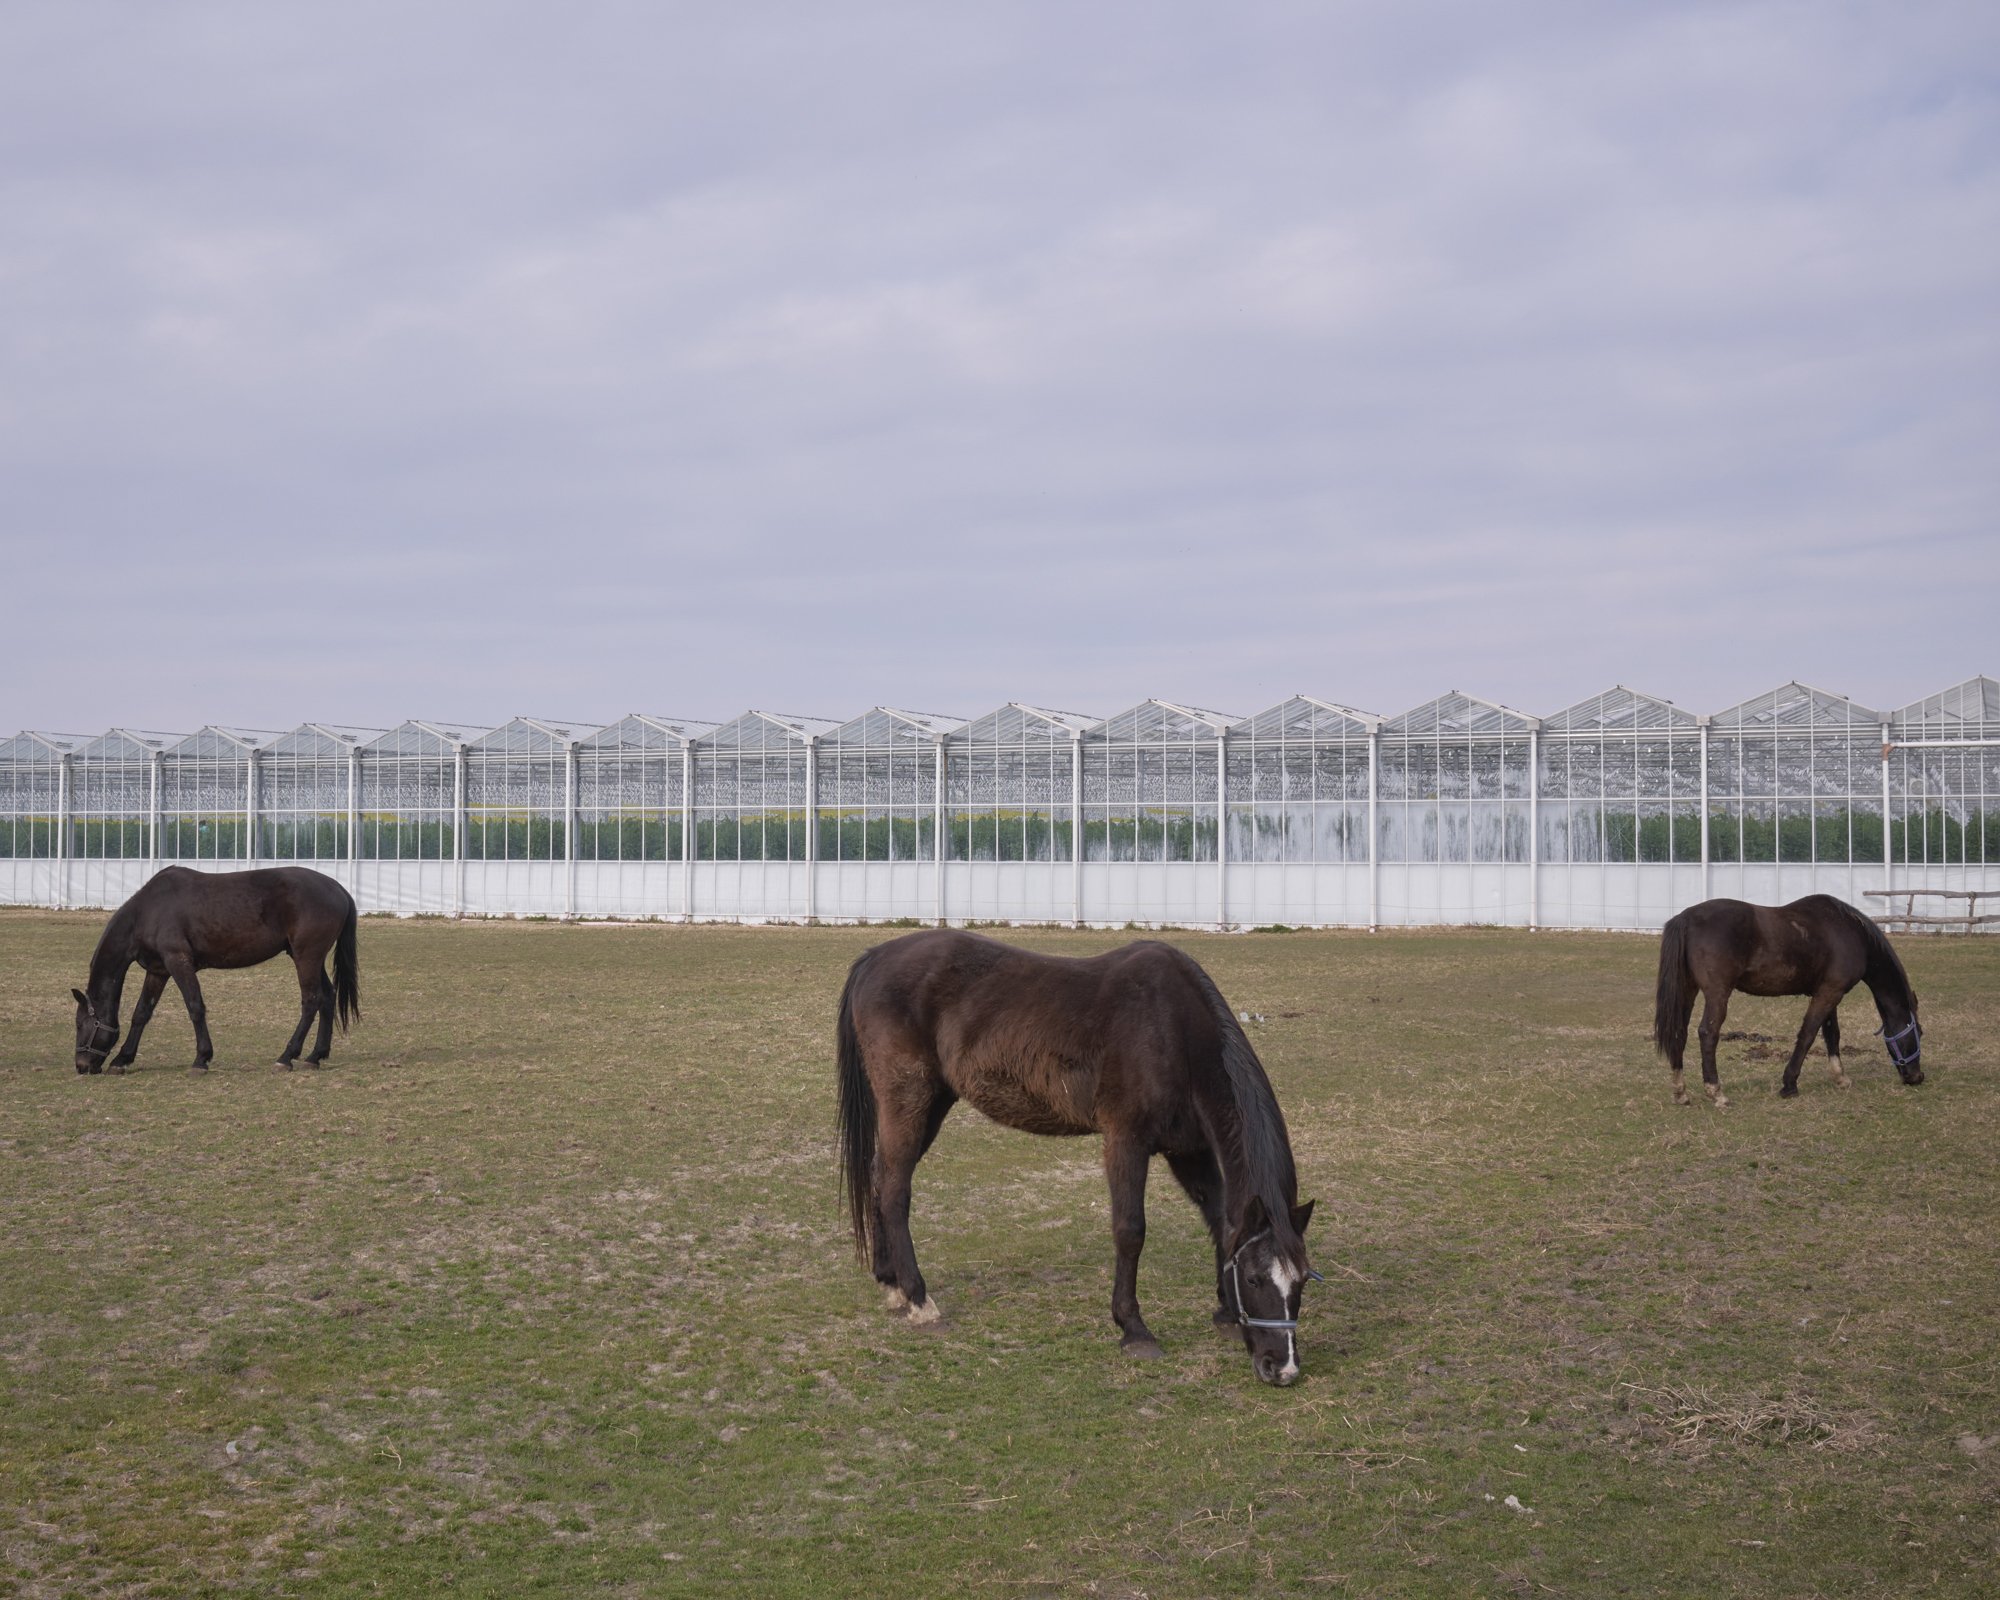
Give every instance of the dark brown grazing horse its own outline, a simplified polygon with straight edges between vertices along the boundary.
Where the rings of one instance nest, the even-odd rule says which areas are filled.
[[[1145,1234],[1144,1194],[1150,1158],[1158,1153],[1204,1216],[1215,1246],[1217,1326],[1242,1335],[1259,1379],[1284,1386],[1298,1377],[1296,1326],[1304,1284],[1314,1278],[1302,1239],[1314,1206],[1296,1204],[1296,1177],[1285,1122],[1257,1056],[1212,980],[1188,955],[1161,942],[1140,942],[1088,960],[1043,956],[958,930],[915,933],[874,947],[854,963],[841,1000],[838,1023],[839,1111],[843,1171],[858,1253],[868,1257],[893,1309],[922,1324],[940,1317],[917,1263],[909,1225],[912,1173],[958,1099],[1012,1128],[1048,1135],[1101,1134],[1117,1259],[1111,1309],[1126,1351],[1147,1358],[1162,1354],[1138,1307],[1135,1277]]]
[[[301,1017],[278,1062],[290,1070],[316,1015],[319,1029],[308,1065],[318,1067],[328,1056],[336,1007],[343,1033],[351,1017],[359,1020],[356,905],[346,890],[329,876],[294,867],[211,874],[171,865],[150,878],[110,919],[93,954],[87,990],[72,990],[76,1003],[76,1068],[79,1073],[99,1073],[119,1035],[119,1003],[128,970],[136,963],[148,974],[123,1047],[109,1062],[110,1071],[122,1074],[134,1059],[142,1034],[169,977],[179,986],[193,1023],[197,1047],[192,1070],[206,1070],[214,1054],[196,973],[205,968],[245,968],[289,952],[295,962],[301,993]],[[333,956],[333,978],[324,970],[329,951]]]
[[[1654,1033],[1657,1046],[1671,1064],[1675,1102],[1689,1103],[1683,1084],[1684,1051],[1693,998],[1698,991],[1706,1000],[1699,1032],[1705,1092],[1717,1106],[1728,1104],[1717,1075],[1715,1054],[1732,990],[1759,996],[1806,995],[1810,1000],[1778,1092],[1785,1097],[1796,1096],[1801,1065],[1816,1034],[1823,1034],[1835,1081],[1843,1087],[1837,1007],[1856,982],[1867,982],[1875,1000],[1887,1049],[1905,1084],[1922,1084],[1917,1001],[1901,962],[1879,927],[1867,915],[1833,896],[1812,895],[1780,907],[1762,907],[1731,899],[1712,899],[1683,911],[1666,923],[1661,948]]]

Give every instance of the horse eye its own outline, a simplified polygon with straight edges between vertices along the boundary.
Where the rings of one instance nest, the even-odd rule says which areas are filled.
[[[1266,1285],[1269,1280],[1263,1273],[1254,1272],[1249,1275],[1249,1282],[1254,1286],[1261,1287]]]

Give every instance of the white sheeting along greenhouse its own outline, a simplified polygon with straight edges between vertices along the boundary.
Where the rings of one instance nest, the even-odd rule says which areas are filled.
[[[970,721],[879,706],[846,722],[749,711],[723,724],[633,714],[601,728],[523,717],[494,729],[416,720],[387,731],[309,723],[287,734],[213,726],[185,736],[116,729],[96,737],[26,731],[0,743],[0,902],[111,907],[172,861],[209,869],[299,861],[339,877],[369,912],[733,920],[962,921],[1245,926],[1498,925],[1649,928],[1699,899],[1722,894],[1768,903],[1828,891],[1879,913],[1884,889],[2000,890],[2000,684],[1981,676],[1888,714],[1794,683],[1706,717],[1619,687],[1542,718],[1455,692],[1389,719],[1305,695],[1245,718],[1154,700],[1105,718],[1011,703]]]

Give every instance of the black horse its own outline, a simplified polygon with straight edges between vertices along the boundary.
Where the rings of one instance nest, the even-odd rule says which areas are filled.
[[[183,994],[196,1034],[195,1070],[206,1070],[214,1054],[196,973],[205,968],[245,968],[289,952],[295,962],[301,993],[301,1017],[278,1062],[290,1070],[316,1016],[319,1030],[307,1065],[318,1067],[328,1056],[336,1008],[343,1033],[351,1017],[359,1020],[356,905],[346,890],[332,878],[301,867],[210,874],[174,865],[151,877],[110,919],[93,954],[87,990],[72,990],[76,1003],[76,1068],[79,1073],[99,1073],[119,1035],[118,1013],[126,974],[136,962],[148,974],[123,1047],[109,1062],[110,1071],[122,1074],[134,1059],[143,1031],[170,976]],[[333,977],[324,970],[329,951],[333,956]]]
[[[918,1266],[909,1227],[912,1173],[959,1098],[1003,1125],[1047,1135],[1101,1134],[1117,1256],[1111,1313],[1131,1354],[1158,1358],[1161,1348],[1139,1313],[1135,1278],[1145,1232],[1144,1195],[1150,1158],[1158,1152],[1201,1212],[1214,1240],[1218,1327],[1241,1334],[1262,1381],[1289,1385],[1300,1372],[1295,1335],[1303,1287],[1313,1273],[1302,1240],[1314,1206],[1296,1204],[1296,1176],[1285,1123],[1262,1066],[1216,986],[1189,956],[1161,942],[1140,942],[1088,960],[1042,956],[964,932],[936,929],[877,945],[854,963],[842,996],[837,1027],[842,1164],[858,1254],[868,1255],[891,1308],[922,1324],[940,1317]]]
[[[1812,895],[1780,907],[1762,907],[1730,899],[1712,899],[1681,912],[1666,924],[1661,948],[1654,1033],[1657,1046],[1671,1064],[1675,1102],[1689,1103],[1683,1084],[1683,1056],[1694,995],[1698,991],[1706,1001],[1699,1031],[1705,1092],[1717,1106],[1728,1104],[1717,1075],[1715,1052],[1733,989],[1757,996],[1809,995],[1805,1016],[1783,1076],[1780,1095],[1796,1096],[1801,1065],[1816,1033],[1822,1033],[1836,1082],[1843,1088],[1837,1007],[1854,984],[1865,981],[1873,993],[1888,1051],[1905,1084],[1922,1084],[1917,1001],[1901,962],[1879,927],[1865,914],[1831,895]]]

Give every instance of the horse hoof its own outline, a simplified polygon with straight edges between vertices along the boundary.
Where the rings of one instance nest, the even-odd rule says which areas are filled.
[[[189,1071],[196,1074],[205,1074],[209,1071],[210,1063],[203,1061],[197,1061],[191,1064]]]
[[[899,1287],[892,1285],[884,1285],[885,1309],[891,1313],[900,1313],[906,1311],[909,1306],[908,1298]]]
[[[274,1064],[288,1072],[294,1070],[295,1062],[280,1057]]]
[[[1126,1355],[1141,1360],[1159,1360],[1164,1358],[1164,1351],[1155,1339],[1128,1336],[1121,1341],[1121,1348]]]
[[[942,1321],[942,1313],[934,1299],[926,1297],[922,1302],[912,1303],[908,1312],[907,1319],[910,1323],[923,1326],[934,1325]]]
[[[1693,1104],[1691,1097],[1684,1092],[1674,1094],[1673,1103],[1677,1105],[1684,1106]]]
[[[105,1070],[112,1075],[126,1075],[129,1064],[123,1062],[113,1061],[106,1066]]]
[[[1779,1091],[1780,1098],[1796,1098],[1800,1092],[1797,1084],[1782,1084]]]

